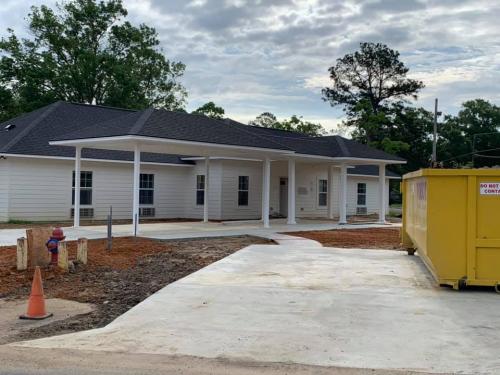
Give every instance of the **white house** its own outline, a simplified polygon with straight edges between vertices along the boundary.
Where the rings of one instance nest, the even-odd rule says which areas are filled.
[[[150,109],[139,111],[62,102],[58,102],[0,124],[0,221],[19,220],[40,221],[67,220],[73,217],[75,226],[80,225],[80,218],[104,219],[112,205],[114,218],[132,218],[137,225],[140,217],[161,218],[196,218],[208,220],[262,219],[265,226],[269,226],[269,216],[287,217],[289,225],[295,223],[296,217],[337,219],[344,224],[347,215],[379,213],[379,220],[384,221],[388,203],[388,179],[399,177],[386,171],[386,165],[405,163],[400,158],[338,136],[312,137],[298,133],[243,125],[231,120],[217,120],[198,115]]]

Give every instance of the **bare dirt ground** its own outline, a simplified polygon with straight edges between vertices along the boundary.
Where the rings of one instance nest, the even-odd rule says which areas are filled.
[[[323,245],[330,247],[353,248],[386,249],[403,250],[400,244],[400,230],[395,228],[373,228],[369,229],[343,229],[320,231],[310,231],[287,233],[288,234],[302,237],[318,241]]]
[[[106,240],[89,240],[88,265],[75,264],[75,273],[65,273],[57,269],[49,268],[42,270],[45,293],[46,297],[63,299],[93,304],[97,307],[93,312],[35,328],[4,340],[3,343],[49,336],[100,327],[105,325],[166,285],[221,259],[248,245],[273,243],[265,239],[247,236],[164,241],[141,238],[114,238],[112,251],[106,250]],[[26,300],[29,295],[33,271],[16,271],[16,247],[10,247],[0,247],[0,298],[11,300],[21,298]],[[68,246],[70,260],[76,258],[76,241],[69,241]]]

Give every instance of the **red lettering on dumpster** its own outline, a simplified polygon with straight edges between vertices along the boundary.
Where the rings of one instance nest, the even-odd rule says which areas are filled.
[[[500,182],[481,182],[479,188],[481,196],[482,195],[500,195]]]

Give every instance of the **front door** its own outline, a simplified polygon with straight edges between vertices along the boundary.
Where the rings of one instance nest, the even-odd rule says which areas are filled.
[[[288,216],[288,178],[281,177],[280,180],[280,214],[283,218]]]

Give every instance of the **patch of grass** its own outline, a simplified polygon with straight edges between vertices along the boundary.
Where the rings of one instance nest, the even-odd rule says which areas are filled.
[[[18,220],[12,219],[7,222],[9,224],[22,224],[20,225],[26,224],[30,224],[34,223],[30,221]]]

